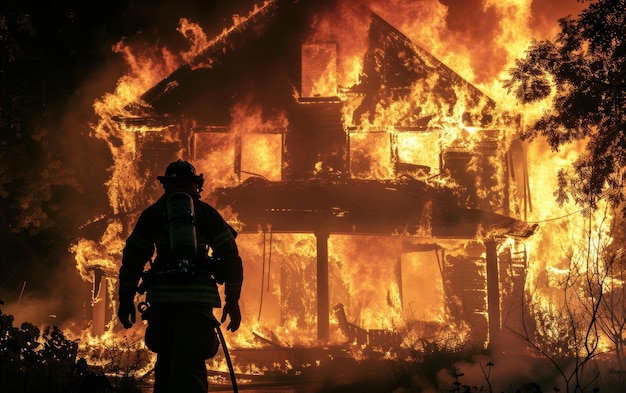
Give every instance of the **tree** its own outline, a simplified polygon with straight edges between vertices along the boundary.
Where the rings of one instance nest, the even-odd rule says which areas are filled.
[[[552,98],[552,107],[523,132],[522,138],[531,140],[539,136],[545,137],[555,151],[573,141],[585,141],[586,149],[573,164],[570,170],[561,170],[558,175],[559,188],[555,193],[560,204],[571,199],[581,206],[596,208],[599,200],[605,198],[616,206],[625,200],[624,186],[626,159],[626,36],[626,0],[599,0],[591,3],[577,18],[567,17],[559,20],[561,31],[554,40],[533,41],[524,58],[517,60],[515,66],[509,70],[510,78],[504,84],[523,103],[530,103]]]
[[[600,257],[601,267],[609,279],[605,283],[604,294],[598,312],[598,326],[613,346],[615,351],[617,363],[617,369],[622,373],[626,368],[626,363],[625,359],[626,353],[626,249],[621,241],[613,243],[602,250]],[[613,220],[612,227],[610,232],[611,236],[624,236],[618,232],[618,228],[623,228],[624,222],[618,216],[617,220]]]

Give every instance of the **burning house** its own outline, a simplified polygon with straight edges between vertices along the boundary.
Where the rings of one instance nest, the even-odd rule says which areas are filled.
[[[395,328],[410,319],[435,327],[423,335],[430,340],[434,330],[459,329],[453,334],[481,345],[497,339],[503,326],[521,317],[520,307],[527,261],[524,242],[536,229],[522,221],[531,206],[523,143],[515,139],[520,119],[498,109],[496,103],[368,8],[352,0],[306,1],[274,0],[260,5],[142,93],[140,98],[108,117],[100,128],[112,135],[115,164],[109,190],[115,213],[103,235],[115,237],[118,250],[139,210],[161,193],[155,179],[170,161],[180,158],[190,160],[206,178],[204,198],[218,208],[240,233],[238,238],[247,274],[241,307],[253,336],[280,343],[340,342],[359,345],[402,346]],[[114,276],[116,270],[103,261],[93,270]],[[300,337],[298,342],[285,339],[290,333]]]

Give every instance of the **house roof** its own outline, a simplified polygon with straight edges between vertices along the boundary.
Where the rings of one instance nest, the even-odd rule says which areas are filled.
[[[206,49],[145,92],[140,99],[128,107],[136,121],[158,119],[183,112],[192,111],[199,96],[205,101],[217,103],[214,117],[218,118],[234,96],[243,94],[240,90],[263,79],[275,80],[268,91],[272,91],[283,81],[278,81],[279,75],[269,75],[283,72],[291,85],[298,85],[300,76],[299,60],[301,44],[308,40],[338,40],[340,52],[346,52],[353,42],[342,43],[347,38],[338,31],[316,31],[322,23],[314,24],[321,18],[341,18],[341,24],[356,26],[343,29],[368,36],[359,38],[367,41],[361,55],[362,68],[359,81],[348,86],[342,86],[342,94],[362,97],[361,103],[355,110],[354,119],[357,124],[361,116],[371,116],[383,96],[388,102],[409,93],[417,83],[424,83],[431,102],[439,103],[438,111],[452,111],[460,90],[464,91],[467,107],[483,106],[481,122],[490,121],[489,113],[496,105],[491,99],[401,32],[358,1],[348,0],[270,0],[252,11],[249,16],[213,39]],[[399,126],[422,126],[435,115],[431,110],[417,106],[411,109]],[[293,93],[282,89],[291,99]],[[337,28],[327,24],[323,29]],[[433,83],[432,74],[437,75]]]

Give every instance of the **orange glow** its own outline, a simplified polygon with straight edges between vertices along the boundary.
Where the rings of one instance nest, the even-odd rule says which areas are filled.
[[[407,46],[423,57],[423,64],[412,64],[413,58],[401,58],[425,75],[410,84],[368,105],[363,94],[350,90],[365,80],[370,14],[353,14],[355,8],[343,2],[336,14],[319,15],[312,23],[301,53],[306,62],[301,71],[302,86],[294,86],[294,105],[310,105],[297,100],[330,98],[341,105],[341,120],[348,144],[350,180],[392,180],[403,174],[456,195],[473,188],[471,207],[541,224],[539,232],[527,239],[498,239],[498,252],[523,249],[529,253],[526,287],[540,304],[559,304],[557,284],[568,266],[565,250],[584,241],[589,226],[575,205],[558,206],[553,197],[557,169],[569,166],[582,147],[577,145],[555,154],[540,141],[522,145],[527,156],[527,180],[522,173],[522,158],[511,164],[509,148],[525,124],[530,124],[550,103],[550,99],[522,109],[500,83],[515,59],[521,57],[536,32],[530,28],[531,0],[486,1],[483,8],[498,17],[491,48],[472,47],[466,38],[445,31],[447,7],[435,1],[416,2],[396,0],[370,2],[371,9],[412,41]],[[100,119],[93,127],[93,136],[107,142],[114,162],[107,185],[112,214],[125,219],[109,218],[101,239],[79,239],[72,248],[81,277],[92,283],[96,268],[114,282],[119,266],[123,243],[138,212],[159,195],[152,185],[157,174],[140,166],[141,144],[156,134],[173,147],[173,155],[191,159],[206,180],[203,196],[208,202],[217,187],[235,187],[253,176],[279,183],[290,163],[284,161],[286,136],[291,126],[285,109],[265,106],[247,96],[232,97],[229,122],[178,126],[174,118],[151,126],[138,121],[129,107],[151,109],[141,98],[144,93],[183,65],[196,69],[214,67],[212,60],[199,55],[276,4],[268,0],[213,39],[207,38],[200,27],[182,18],[178,30],[190,41],[189,50],[176,55],[161,47],[140,51],[121,42],[112,49],[124,55],[130,69],[120,78],[114,92],[105,94],[93,104]],[[419,237],[329,234],[329,305],[344,304],[348,321],[366,330],[409,331],[415,321],[436,324],[441,329],[431,333],[434,339],[461,342],[480,335],[487,318],[485,251],[482,243],[492,234],[480,232],[476,239],[435,239],[430,228],[432,215],[438,201],[427,201],[423,220],[430,221]],[[288,348],[326,344],[317,339],[316,236],[311,233],[273,233],[271,225],[237,237],[246,272],[241,304],[245,323],[228,341],[237,349],[261,348],[269,341]],[[470,264],[475,275],[470,284],[481,283],[481,288],[465,288],[461,295],[449,293],[452,279],[465,280],[461,270]],[[330,315],[330,344],[345,344],[346,338],[335,315]],[[474,305],[467,320],[453,320],[453,308]],[[242,226],[237,214],[228,208],[221,212],[238,229]],[[464,158],[462,169],[470,180],[463,184],[452,173]],[[594,215],[591,228],[610,238]],[[224,359],[216,359],[213,366],[225,372]],[[264,372],[252,363],[243,372]],[[114,335],[115,321],[111,321],[106,335]],[[400,173],[401,163],[410,167]],[[511,166],[517,170],[512,181]]]

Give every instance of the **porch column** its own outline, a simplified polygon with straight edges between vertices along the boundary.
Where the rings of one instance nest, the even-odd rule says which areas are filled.
[[[487,292],[488,319],[489,337],[489,344],[495,343],[500,338],[500,307],[499,284],[499,273],[497,251],[497,244],[495,240],[491,239],[485,242],[486,252],[486,270]]]
[[[318,333],[318,339],[323,340],[327,339],[329,336],[329,295],[328,242],[329,234],[326,232],[317,232],[315,233],[317,244],[317,311]]]

